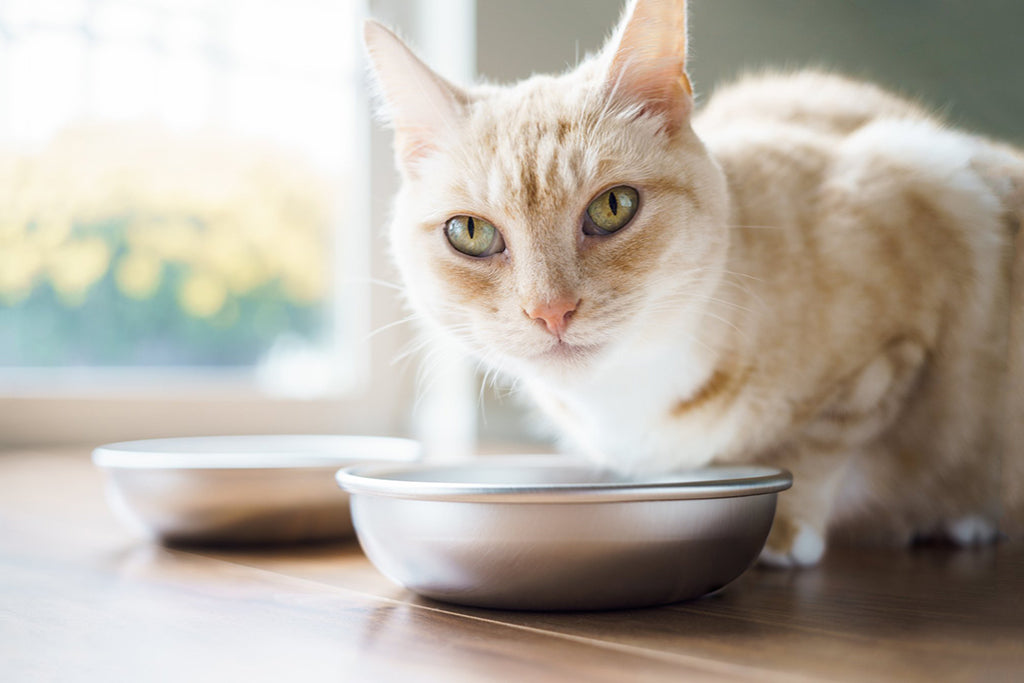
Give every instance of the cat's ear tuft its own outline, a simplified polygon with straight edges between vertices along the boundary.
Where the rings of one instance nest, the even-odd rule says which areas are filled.
[[[469,101],[465,93],[434,72],[415,55],[398,36],[378,22],[368,19],[364,24],[363,36],[380,104],[380,113],[394,128],[396,158],[401,171],[416,177],[418,164],[436,151],[446,138],[456,127]]]
[[[672,133],[686,124],[692,108],[692,88],[686,72],[686,0],[636,0],[627,7],[624,17],[605,49],[609,62],[605,85],[611,97],[620,98],[628,105],[639,106],[641,112],[661,116],[665,121],[665,129]]]

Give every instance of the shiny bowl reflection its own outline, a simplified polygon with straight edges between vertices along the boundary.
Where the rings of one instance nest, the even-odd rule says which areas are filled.
[[[338,484],[350,493],[354,527],[364,551],[383,575],[423,596],[448,602],[492,608],[536,610],[591,610],[659,605],[695,598],[723,587],[744,572],[756,559],[771,527],[778,493],[791,485],[790,473],[769,467],[720,467],[646,480],[626,479],[580,462],[559,457],[519,456],[481,459],[463,464],[373,465],[349,467],[337,473]]]

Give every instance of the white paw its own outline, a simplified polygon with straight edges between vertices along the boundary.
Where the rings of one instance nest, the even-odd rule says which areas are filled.
[[[779,568],[809,567],[817,564],[823,556],[825,549],[825,540],[818,532],[807,526],[801,525],[789,549],[785,551],[767,546],[761,551],[759,562],[764,565]]]
[[[981,515],[969,515],[946,523],[946,531],[951,541],[961,547],[982,545],[994,542],[999,533],[995,524]]]

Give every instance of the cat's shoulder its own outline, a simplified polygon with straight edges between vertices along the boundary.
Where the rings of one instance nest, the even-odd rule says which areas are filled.
[[[812,196],[824,185],[847,188],[852,196],[859,196],[869,180],[888,195],[896,196],[911,186],[933,198],[947,193],[953,182],[975,186],[970,163],[986,145],[982,139],[952,129],[921,104],[871,83],[821,71],[801,71],[790,73],[770,72],[747,77],[717,90],[693,121],[694,129],[726,173],[734,192],[760,197],[769,186],[774,195]]]
[[[695,119],[695,127],[713,129],[727,127],[761,125],[798,127],[818,134],[845,136],[879,119],[933,120],[931,113],[921,104],[871,83],[820,70],[804,70],[793,72],[768,71],[744,76],[715,90]]]

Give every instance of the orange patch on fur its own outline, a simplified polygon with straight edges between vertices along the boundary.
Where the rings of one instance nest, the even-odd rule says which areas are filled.
[[[440,280],[449,283],[452,298],[461,305],[478,305],[493,295],[494,283],[494,276],[468,265],[446,260],[439,260],[434,264]]]
[[[745,375],[737,380],[719,368],[714,372],[709,380],[692,396],[677,402],[670,412],[673,417],[681,417],[716,398],[736,389],[743,381]]]

